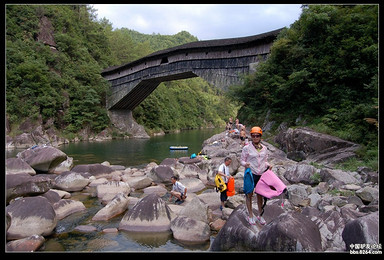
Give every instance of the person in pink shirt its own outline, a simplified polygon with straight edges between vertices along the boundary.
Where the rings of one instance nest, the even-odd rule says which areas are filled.
[[[252,142],[251,142],[243,147],[241,157],[241,165],[247,168],[251,168],[252,174],[253,174],[254,186],[255,187],[261,176],[265,171],[273,168],[268,162],[268,152],[267,147],[261,144],[262,129],[257,126],[251,128],[250,134]],[[248,222],[252,225],[256,225],[256,219],[262,226],[266,223],[263,217],[257,216],[255,221],[252,210],[252,200],[253,192],[246,194],[246,204],[248,211]],[[262,212],[263,198],[261,195],[257,194],[257,198],[258,210],[259,214]]]

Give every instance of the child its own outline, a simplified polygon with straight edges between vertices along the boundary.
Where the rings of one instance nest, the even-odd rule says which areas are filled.
[[[177,198],[175,202],[180,204],[183,203],[187,196],[186,197],[187,192],[187,188],[181,183],[178,181],[178,177],[176,176],[172,176],[171,179],[172,184],[173,184],[171,192],[170,191],[171,195],[169,199],[170,202],[173,196]]]

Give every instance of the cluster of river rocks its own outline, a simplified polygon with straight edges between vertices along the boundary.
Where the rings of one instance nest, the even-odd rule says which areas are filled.
[[[317,133],[305,128],[284,129],[275,140],[285,151],[280,150],[265,141],[261,142],[269,148],[269,161],[273,166],[273,170],[287,186],[289,196],[281,207],[282,198],[270,199],[265,208],[266,225],[250,225],[246,220],[245,196],[242,191],[244,167],[240,166],[241,140],[224,132],[213,136],[204,142],[202,151],[208,158],[168,158],[159,164],[152,162],[142,169],[113,165],[106,162],[98,164],[73,165],[71,158],[53,146],[40,146],[28,149],[18,154],[17,158],[7,158],[6,163],[6,187],[7,191],[6,224],[7,251],[35,251],[44,246],[45,238],[55,233],[58,221],[74,213],[87,211],[86,206],[80,201],[71,198],[71,193],[80,191],[97,197],[104,206],[92,217],[92,221],[106,221],[123,213],[118,228],[102,230],[106,232],[172,232],[173,238],[185,244],[206,243],[212,235],[216,236],[210,246],[211,251],[235,250],[278,251],[346,251],[355,243],[378,244],[378,226],[379,222],[378,199],[378,173],[362,166],[355,173],[334,169],[334,164],[354,156],[357,145],[329,136]],[[229,197],[225,207],[221,212],[219,194],[214,189],[214,178],[218,167],[227,155],[232,158],[230,170],[235,179],[236,195]],[[178,205],[168,201],[171,175],[177,175],[188,190],[188,196],[184,203]],[[96,227],[89,225],[75,227],[81,232],[99,232]],[[142,191],[142,197],[129,196],[135,191]],[[257,205],[252,208],[257,215]]]

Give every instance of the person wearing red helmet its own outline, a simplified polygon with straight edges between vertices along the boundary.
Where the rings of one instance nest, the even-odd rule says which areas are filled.
[[[254,186],[255,187],[262,174],[267,170],[273,168],[268,162],[268,152],[267,147],[261,144],[262,130],[260,127],[256,126],[251,129],[250,133],[252,142],[250,144],[243,147],[241,157],[241,165],[246,168],[250,168],[253,174]],[[252,200],[253,192],[246,194],[246,204],[248,211],[248,222],[252,225],[256,224],[256,220],[263,225],[265,224],[265,220],[260,215],[254,218],[252,210]],[[258,209],[259,215],[262,210],[263,198],[261,195],[257,194],[257,199]]]

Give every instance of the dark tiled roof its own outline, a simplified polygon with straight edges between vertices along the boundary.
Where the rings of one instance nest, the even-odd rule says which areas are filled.
[[[102,73],[110,72],[118,68],[129,67],[141,63],[145,61],[152,60],[168,54],[168,55],[174,53],[182,51],[198,49],[211,48],[223,47],[235,45],[244,45],[249,44],[253,42],[261,41],[270,37],[274,37],[274,39],[283,28],[279,29],[261,34],[251,36],[236,38],[219,39],[202,41],[197,41],[185,44],[162,50],[153,53],[132,62],[126,64],[115,66],[110,67],[103,70]]]

